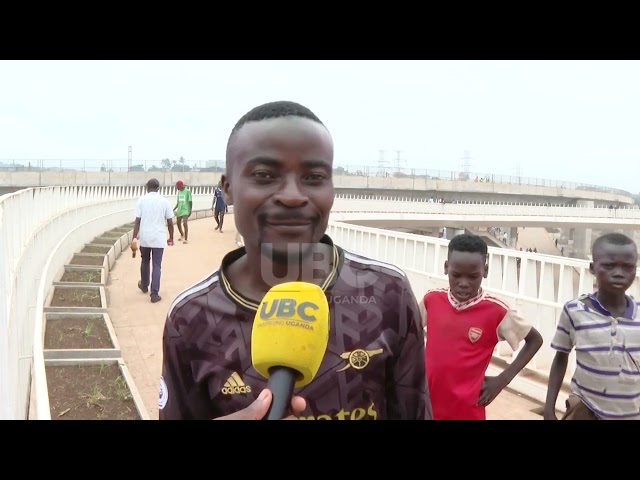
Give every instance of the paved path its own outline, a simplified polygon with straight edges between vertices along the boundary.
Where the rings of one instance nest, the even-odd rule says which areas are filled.
[[[555,246],[554,238],[549,234],[545,228],[527,227],[529,228],[518,228],[518,249],[521,248],[525,251],[529,248],[536,248],[538,253],[550,255],[561,256],[560,249]]]
[[[122,356],[130,371],[151,418],[158,419],[158,387],[162,361],[162,335],[168,307],[181,291],[202,279],[219,267],[223,255],[236,247],[236,232],[232,215],[226,215],[223,234],[214,230],[215,223],[212,217],[191,221],[189,244],[185,245],[181,243],[165,248],[160,293],[162,301],[152,305],[148,294],[144,294],[136,287],[139,276],[140,257],[132,258],[130,250],[125,250],[116,261],[107,285],[108,311],[114,326],[122,351]],[[539,405],[508,391],[503,391],[487,410],[488,419],[542,419],[530,411]],[[175,232],[178,239],[177,227]]]
[[[111,272],[107,287],[108,301],[108,312],[113,323],[117,337],[122,349],[122,355],[131,373],[149,414],[152,419],[158,419],[158,389],[162,358],[162,335],[168,307],[181,291],[202,279],[218,268],[223,255],[236,247],[236,233],[232,215],[226,215],[223,233],[214,230],[215,224],[213,216],[189,222],[189,244],[176,243],[173,247],[165,248],[163,259],[160,293],[162,300],[154,305],[150,301],[149,294],[144,294],[136,287],[139,277],[140,257],[132,258],[130,250],[125,250],[117,260]],[[176,227],[173,238],[177,241],[179,234]]]

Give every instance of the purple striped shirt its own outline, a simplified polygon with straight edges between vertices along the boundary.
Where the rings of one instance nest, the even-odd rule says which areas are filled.
[[[601,305],[594,294],[586,294],[565,304],[559,319],[556,332],[551,344],[552,348],[567,353],[575,349],[576,357],[576,368],[571,383],[572,392],[580,397],[589,408],[601,419],[631,419],[640,420],[640,320],[637,315],[639,302],[627,296],[627,309],[622,317],[615,317]]]

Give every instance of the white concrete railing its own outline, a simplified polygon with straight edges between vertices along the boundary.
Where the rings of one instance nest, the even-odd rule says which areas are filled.
[[[489,247],[489,267],[488,278],[483,281],[483,287],[501,298],[537,328],[543,337],[545,343],[530,364],[531,368],[546,377],[555,353],[549,346],[555,332],[558,318],[564,303],[583,293],[594,291],[594,280],[587,261]],[[331,221],[327,232],[337,244],[348,250],[398,266],[407,273],[417,298],[421,299],[428,289],[448,286],[448,280],[444,273],[444,262],[447,257],[448,240],[412,234],[383,230]],[[501,342],[496,350],[495,356],[510,362],[516,352],[512,352],[506,342]],[[640,269],[637,269],[635,280],[628,293],[636,298],[640,297]],[[574,362],[570,361],[566,379],[573,373]],[[517,258],[521,258],[521,267],[517,267]]]
[[[373,193],[352,194],[340,193],[336,193],[334,198],[339,201],[344,200],[388,201],[416,204],[421,204],[425,203],[435,205],[443,205],[443,204],[436,201],[430,203],[428,198],[424,197],[417,198],[386,195],[381,195]],[[511,201],[483,201],[461,200],[453,202],[446,202],[444,205],[493,205],[516,206],[535,206],[582,208],[585,206],[576,204],[564,202],[554,203],[546,201],[535,202]],[[595,205],[597,201],[582,199],[575,200],[582,204],[594,204],[594,208],[605,209],[609,210],[607,202],[601,201],[599,205]],[[624,204],[617,209],[640,209],[640,206],[633,204]]]
[[[581,293],[592,291],[594,287],[594,278],[589,269],[589,261],[493,247],[488,247],[488,278],[483,282],[486,287],[543,302],[554,304],[563,304]],[[431,275],[443,276],[443,265],[447,255],[448,240],[432,237],[372,228],[331,221],[331,230],[345,246],[349,245],[352,250],[392,264],[413,269]],[[636,273],[636,278],[629,290],[629,294],[640,299],[640,268]]]
[[[144,187],[45,187],[22,190],[0,197],[0,300],[3,304],[0,310],[0,419],[27,419],[33,369],[38,375],[43,375],[41,318],[43,305],[54,278],[62,266],[78,250],[98,234],[122,224],[133,221],[133,211],[136,199],[145,192]],[[211,208],[213,188],[195,187],[192,191],[194,198],[194,210]],[[176,193],[175,187],[161,189],[161,193],[173,203]],[[41,408],[46,408],[44,399],[36,396]]]
[[[0,298],[3,303],[0,313],[0,390],[0,415],[5,419],[26,419],[31,376],[36,305],[36,299],[46,260],[62,234],[60,230],[52,230],[51,226],[63,222],[65,228],[70,229],[78,223],[79,218],[71,212],[82,206],[94,205],[96,209],[109,207],[111,201],[126,196],[127,192],[120,189],[63,187],[24,190],[0,197],[0,263],[1,267]]]
[[[340,197],[335,200],[332,210],[333,218],[339,221],[372,220],[412,220],[418,222],[478,222],[499,225],[515,222],[522,226],[533,224],[563,224],[581,226],[618,226],[631,229],[640,228],[640,208],[627,208],[613,209],[598,207],[530,205],[522,204],[488,203],[464,203],[450,204],[430,203],[422,201],[408,201],[389,199],[357,199]]]
[[[610,202],[634,203],[633,196],[628,192],[607,187],[589,186],[561,181],[535,179],[534,183],[522,177],[502,177],[494,175],[487,175],[488,182],[479,182],[464,180],[467,174],[462,178],[452,172],[431,171],[427,177],[424,170],[420,173],[413,168],[400,175],[395,171],[388,171],[383,176],[378,168],[372,169],[364,167],[349,171],[342,171],[336,166],[333,173],[333,182],[336,189],[344,189],[366,191],[408,191],[441,193],[447,198],[468,194],[485,196],[504,195],[554,198],[561,197],[586,199]],[[0,169],[0,186],[16,186],[29,187],[66,185],[85,186],[89,185],[112,186],[122,185],[133,186],[144,184],[152,176],[156,176],[162,185],[174,185],[178,179],[192,186],[205,186],[216,185],[225,169],[224,162],[220,162],[213,170],[170,171],[165,169],[161,171],[127,171],[126,161],[118,171],[88,171],[82,165],[82,161],[55,161],[54,168],[45,167],[41,160],[35,160],[30,164]]]

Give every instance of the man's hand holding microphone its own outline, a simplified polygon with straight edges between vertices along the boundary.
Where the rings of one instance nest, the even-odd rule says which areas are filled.
[[[229,415],[217,418],[214,420],[263,420],[267,414],[271,406],[273,398],[272,392],[268,389],[264,389],[253,403],[244,409]],[[283,420],[297,420],[297,416],[301,414],[306,409],[306,402],[301,396],[292,396],[290,410],[287,415]]]
[[[217,420],[288,420],[295,419],[306,409],[306,402],[302,397],[293,395],[293,387],[301,387],[309,384],[318,372],[327,348],[329,332],[329,305],[324,291],[317,285],[305,282],[287,282],[271,288],[264,297],[254,319],[251,342],[252,360],[254,368],[259,374],[268,379],[268,385],[253,403],[244,409],[229,415],[217,418]]]

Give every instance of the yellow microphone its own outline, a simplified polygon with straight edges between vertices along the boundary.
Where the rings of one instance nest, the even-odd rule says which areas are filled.
[[[272,403],[266,415],[265,420],[278,420],[284,418],[289,408],[294,389],[309,384],[316,375],[324,357],[328,343],[329,327],[329,305],[324,291],[317,285],[305,282],[287,282],[275,286],[268,291],[261,303],[253,322],[251,341],[251,352],[253,367],[259,374],[268,379],[268,388],[272,393]]]

